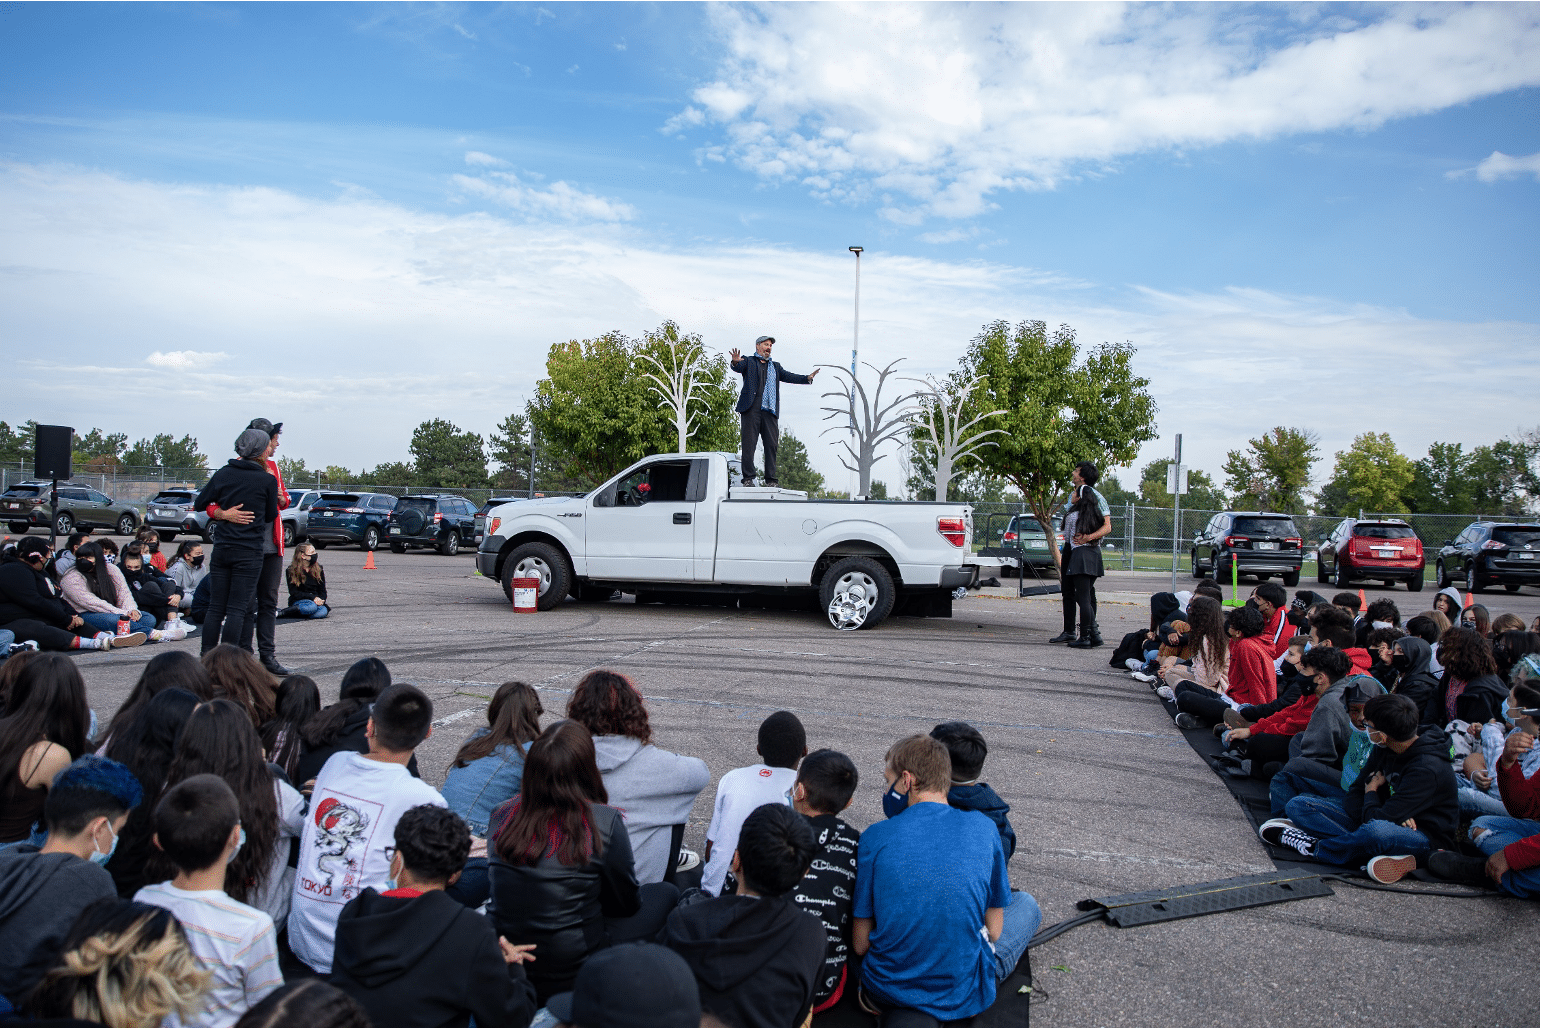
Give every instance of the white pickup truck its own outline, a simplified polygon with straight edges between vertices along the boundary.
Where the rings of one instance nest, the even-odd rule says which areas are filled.
[[[971,507],[960,503],[811,500],[798,491],[737,485],[738,457],[720,452],[658,455],[640,462],[583,497],[533,499],[507,503],[489,510],[475,560],[481,574],[501,583],[511,600],[514,578],[539,578],[538,608],[548,610],[570,595],[582,602],[606,602],[618,591],[637,594],[640,601],[689,595],[776,597],[818,605],[837,629],[871,628],[893,613],[951,616],[952,591],[973,581]]]

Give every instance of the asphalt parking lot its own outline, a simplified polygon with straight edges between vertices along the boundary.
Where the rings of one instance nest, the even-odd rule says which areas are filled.
[[[984,776],[1011,805],[1020,846],[1011,863],[1013,884],[1039,898],[1047,925],[1073,917],[1077,900],[1273,870],[1232,796],[1183,740],[1147,687],[1107,667],[1109,650],[1085,652],[1045,644],[1059,628],[1058,597],[1017,600],[1010,590],[988,591],[956,603],[954,619],[894,619],[872,631],[837,633],[813,613],[633,605],[628,599],[516,616],[495,584],[474,574],[470,557],[379,553],[370,572],[357,549],[323,551],[334,608],[331,619],[279,625],[279,660],[315,678],[329,703],[348,664],[378,654],[400,680],[419,683],[436,701],[436,730],[418,754],[424,777],[437,785],[458,744],[482,719],[486,699],[497,684],[515,678],[540,686],[549,718],[562,712],[570,686],[590,667],[611,667],[632,676],[648,698],[656,744],[706,759],[715,778],[753,760],[757,723],[777,708],[795,711],[807,726],[810,748],[833,746],[853,756],[863,780],[846,818],[862,827],[881,817],[881,756],[895,739],[957,717],[978,725],[992,747]],[[1036,1023],[1065,1025],[1537,1025],[1537,905],[1510,899],[1408,896],[1337,886],[1335,896],[1134,929],[1084,925],[1034,950]],[[1167,587],[1167,575],[1116,573],[1102,580],[1100,622],[1109,641],[1148,622],[1147,594]],[[110,716],[156,647],[79,658],[98,716]],[[1537,592],[1484,594],[1489,610],[1537,614]],[[711,787],[697,801],[685,842],[700,849],[713,800]],[[1390,594],[1406,617],[1426,608],[1434,594],[1366,588],[1366,595]],[[165,645],[197,650],[197,639]]]

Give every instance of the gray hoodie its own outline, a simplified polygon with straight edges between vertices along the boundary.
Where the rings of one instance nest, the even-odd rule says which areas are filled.
[[[117,896],[112,877],[105,869],[71,854],[57,853],[43,854],[32,846],[20,845],[0,852],[0,993],[17,1005],[52,964],[58,949],[79,913],[96,900]]]
[[[1351,686],[1357,685],[1364,691],[1379,693],[1385,691],[1373,677],[1349,675],[1334,682],[1320,698],[1305,729],[1299,735],[1299,755],[1336,768],[1340,768],[1354,730],[1348,712],[1345,694]]]
[[[597,762],[609,799],[609,806],[621,812],[633,851],[638,883],[661,882],[671,865],[670,844],[672,826],[687,822],[698,794],[710,783],[710,772],[702,759],[674,754],[631,737],[610,735],[594,737]]]

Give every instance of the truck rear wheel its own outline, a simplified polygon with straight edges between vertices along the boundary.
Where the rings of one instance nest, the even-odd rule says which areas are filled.
[[[514,549],[504,561],[502,576],[502,585],[509,602],[513,602],[513,580],[517,578],[539,578],[541,585],[537,600],[537,610],[545,611],[556,607],[570,591],[572,575],[565,556],[556,548],[543,542],[529,542]]]
[[[872,628],[888,617],[894,605],[895,591],[891,575],[878,561],[865,557],[848,557],[835,562],[825,573],[820,584],[820,603],[834,628],[845,631]]]

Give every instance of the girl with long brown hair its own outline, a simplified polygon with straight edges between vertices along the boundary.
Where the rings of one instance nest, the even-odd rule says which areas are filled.
[[[11,686],[4,715],[0,720],[0,850],[29,841],[41,847],[45,835],[42,816],[48,789],[56,776],[86,751],[89,713],[83,680],[73,661],[62,654],[42,653],[32,658]]]
[[[474,836],[486,838],[492,810],[520,793],[526,752],[541,732],[539,719],[544,710],[536,690],[523,682],[511,681],[499,686],[487,707],[487,727],[477,729],[461,747],[447,771],[441,792],[451,810],[465,819]]]
[[[303,541],[296,546],[292,560],[285,576],[288,590],[288,605],[280,615],[284,617],[294,617],[312,619],[325,619],[330,612],[324,569],[320,563],[318,553],[314,545]]]
[[[201,660],[208,674],[215,696],[229,699],[245,711],[254,729],[264,726],[274,715],[278,680],[248,651],[233,644],[222,643],[203,653]]]

